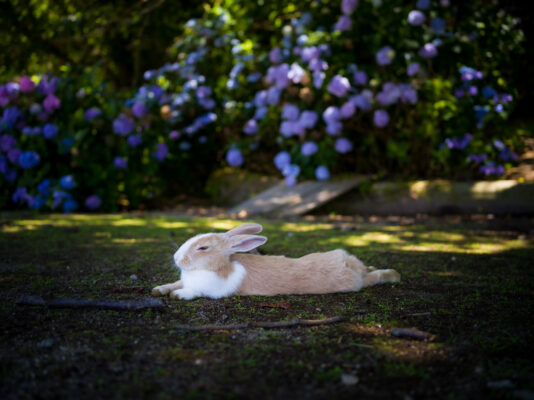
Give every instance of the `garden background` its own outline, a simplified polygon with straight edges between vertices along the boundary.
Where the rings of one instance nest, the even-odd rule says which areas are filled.
[[[532,59],[529,17],[523,1],[454,1],[450,0],[388,1],[219,1],[215,2],[127,1],[10,1],[1,4],[0,67],[0,203],[2,208],[74,211],[110,211],[160,206],[180,195],[201,197],[213,194],[206,182],[221,167],[241,168],[256,173],[284,177],[288,186],[305,179],[327,180],[343,174],[366,173],[379,178],[399,179],[416,178],[493,179],[502,176],[524,150],[524,139],[530,135],[528,127],[533,80],[527,68]]]

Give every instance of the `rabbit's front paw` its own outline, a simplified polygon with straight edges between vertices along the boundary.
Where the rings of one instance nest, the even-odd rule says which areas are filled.
[[[157,286],[152,289],[152,295],[157,296],[163,296],[169,293],[169,290],[164,288],[163,286]]]
[[[177,299],[190,300],[198,296],[196,294],[194,291],[187,289],[183,288],[181,289],[175,290],[170,293],[170,298]]]

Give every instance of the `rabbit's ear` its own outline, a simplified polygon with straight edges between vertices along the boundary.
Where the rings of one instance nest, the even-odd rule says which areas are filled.
[[[266,242],[267,238],[263,236],[249,235],[236,235],[231,238],[230,245],[230,250],[232,253],[239,252],[247,252],[258,247]]]
[[[230,236],[243,235],[250,235],[258,233],[262,231],[262,227],[260,224],[254,223],[248,223],[239,226],[231,230],[226,232],[226,235]]]

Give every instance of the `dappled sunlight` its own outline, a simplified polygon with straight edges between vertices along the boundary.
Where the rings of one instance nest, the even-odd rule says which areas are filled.
[[[276,227],[278,231],[279,230],[287,232],[312,232],[322,230],[329,230],[333,231],[335,227],[331,224],[326,224],[316,223],[312,224],[292,223],[282,223],[280,226]]]
[[[147,220],[137,219],[133,219],[127,218],[129,219],[123,219],[114,221],[110,223],[113,226],[146,226],[148,222]]]

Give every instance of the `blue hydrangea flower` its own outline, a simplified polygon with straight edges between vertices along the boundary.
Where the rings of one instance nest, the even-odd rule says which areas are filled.
[[[281,92],[278,88],[274,87],[272,87],[268,89],[267,94],[267,103],[270,105],[274,105],[278,104],[280,100]]]
[[[326,166],[321,165],[316,168],[315,173],[316,179],[321,181],[330,179],[330,172]]]
[[[141,135],[130,135],[127,140],[128,145],[133,148],[134,148],[138,146],[142,143],[142,139]]]
[[[0,150],[4,152],[7,152],[17,146],[17,140],[11,135],[5,134],[1,136],[0,137]]]
[[[263,107],[267,105],[268,103],[268,94],[266,90],[261,90],[255,94],[254,103],[256,107]]]
[[[309,141],[304,143],[303,143],[301,147],[301,154],[305,156],[310,156],[314,154],[318,151],[318,146],[315,142],[311,141]]]
[[[382,128],[388,125],[390,120],[389,114],[384,110],[376,110],[374,114],[373,123],[374,121],[375,126]]]
[[[40,163],[40,155],[33,151],[24,151],[26,152],[21,152],[18,158],[18,163],[22,169],[28,169],[33,167]],[[9,159],[9,155],[8,153],[8,157]]]
[[[438,52],[436,46],[432,43],[426,43],[419,51],[419,55],[423,57],[424,58],[433,58],[437,56]]]
[[[135,122],[129,118],[124,114],[120,114],[113,122],[113,127],[114,131],[116,134],[125,136],[129,134],[134,130],[135,126]]]
[[[407,66],[407,75],[409,76],[413,76],[417,74],[420,70],[420,64],[416,62],[414,62]]]
[[[316,124],[318,119],[318,116],[316,112],[308,110],[304,110],[301,114],[299,118],[299,123],[304,127],[309,129],[313,128]]]
[[[486,99],[488,99],[494,97],[496,93],[494,89],[489,86],[485,86],[482,90],[482,96]]]
[[[352,21],[350,17],[346,15],[342,15],[338,20],[334,26],[334,30],[342,32],[345,31],[352,29]]]
[[[74,211],[78,208],[78,204],[74,199],[70,198],[68,200],[67,198],[63,204],[63,211],[66,213],[70,213]]]
[[[260,80],[261,76],[262,76],[261,73],[257,72],[258,73],[253,73],[248,75],[247,77],[247,81],[251,83],[254,83]]]
[[[321,72],[314,72],[313,75],[313,84],[316,89],[320,89],[322,86],[323,82],[325,78],[325,73]]]
[[[467,159],[468,159],[469,162],[473,162],[480,163],[486,160],[487,159],[487,155],[485,154],[470,154]]]
[[[348,79],[340,75],[335,75],[330,82],[328,86],[328,91],[338,97],[342,97],[345,96],[347,92],[350,88],[351,87]]]
[[[92,196],[87,197],[84,204],[85,204],[85,207],[90,210],[94,210],[100,207],[102,203],[102,201],[99,196],[95,195],[90,195]]]
[[[3,123],[8,130],[11,130],[21,115],[21,114],[17,107],[15,106],[13,107],[9,107],[4,109],[2,120],[0,122]]]
[[[418,0],[416,4],[417,9],[426,10],[430,8],[430,0]]]
[[[444,19],[439,17],[436,17],[431,20],[430,25],[431,29],[437,34],[443,34],[445,31],[446,26],[446,22]]]
[[[76,183],[74,177],[71,175],[66,175],[62,177],[59,182],[61,187],[65,190],[69,190],[73,189],[76,185]]]
[[[270,62],[274,64],[278,64],[281,62],[282,58],[282,54],[280,48],[277,47],[277,48],[272,49],[269,53],[269,58]]]
[[[470,133],[466,133],[465,135],[457,137],[451,138],[447,138],[445,141],[446,146],[450,149],[456,149],[461,150],[465,149],[470,142],[472,138],[472,136]]]
[[[258,129],[258,126],[256,121],[257,120],[251,119],[247,121],[243,129],[243,132],[249,135],[251,135],[257,133]]]
[[[341,118],[341,114],[339,108],[338,108],[334,106],[329,106],[323,113],[322,117],[325,122],[325,123],[330,124],[336,122],[338,122]]]
[[[44,125],[43,130],[43,135],[45,139],[52,139],[56,137],[58,133],[58,129],[57,125],[50,123],[48,123]]]
[[[326,132],[330,135],[332,136],[336,136],[340,134],[342,130],[343,127],[341,123],[339,122],[333,121],[335,122],[328,123],[326,128]]]
[[[353,116],[356,110],[356,108],[353,102],[349,100],[345,103],[343,105],[340,110],[341,119],[342,118],[346,119]]]
[[[391,64],[394,58],[395,54],[393,50],[390,46],[386,46],[382,48],[377,51],[376,56],[376,62],[381,66],[385,66]]]
[[[408,23],[412,25],[413,26],[418,26],[422,25],[425,21],[426,17],[425,18],[425,14],[418,10],[412,10],[408,15]]]
[[[144,104],[140,102],[135,102],[132,107],[132,113],[135,117],[140,118],[144,116],[148,111],[145,105],[146,104]]]
[[[101,111],[99,108],[93,107],[88,109],[87,109],[84,114],[84,119],[87,121],[91,121],[96,118],[100,116],[102,112]]]
[[[242,165],[244,161],[244,159],[241,151],[238,149],[233,148],[228,151],[226,156],[226,160],[228,164],[232,167],[238,167]]]
[[[345,154],[349,152],[353,149],[353,145],[352,144],[348,139],[344,138],[338,138],[335,143],[335,149],[338,153]]]
[[[274,158],[274,163],[277,169],[281,171],[288,165],[291,163],[291,159],[290,154],[286,151],[280,151]]]
[[[283,106],[282,113],[282,119],[286,120],[290,120],[293,121],[298,119],[299,117],[299,113],[300,111],[298,107],[292,104],[286,104]]]
[[[292,63],[292,64],[287,76],[293,83],[300,83],[305,74],[304,70],[300,65],[296,63]]]
[[[354,81],[357,86],[362,86],[366,85],[368,81],[368,77],[366,73],[363,71],[358,71],[358,70],[354,72]]]
[[[354,11],[358,5],[359,1],[360,0],[342,0],[341,9],[343,14],[347,15],[351,15]]]
[[[115,157],[114,162],[114,166],[118,169],[126,169],[128,164],[126,159],[122,157]]]
[[[38,185],[37,189],[39,193],[40,193],[47,198],[50,193],[51,183],[49,179],[45,179]]]
[[[164,143],[158,143],[156,147],[156,150],[153,154],[154,158],[159,162],[161,162],[167,157],[168,153],[168,148],[166,144]]]
[[[261,120],[265,118],[268,112],[268,108],[266,107],[261,107],[257,108],[254,115],[254,119],[257,120]]]

